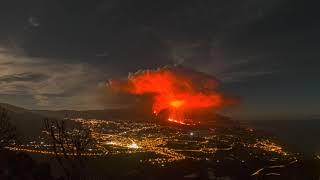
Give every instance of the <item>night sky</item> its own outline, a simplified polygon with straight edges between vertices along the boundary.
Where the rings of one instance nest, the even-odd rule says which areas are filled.
[[[7,103],[32,109],[97,109],[115,107],[110,103],[101,101],[99,97],[107,79],[125,77],[130,72],[134,72],[140,69],[152,69],[166,65],[179,64],[214,76],[221,80],[221,89],[225,92],[241,97],[241,104],[224,112],[239,118],[257,119],[274,118],[302,118],[319,116],[320,98],[320,51],[320,17],[317,12],[320,5],[306,1],[284,0],[182,0],[45,0],[2,0],[0,7],[0,102]]]

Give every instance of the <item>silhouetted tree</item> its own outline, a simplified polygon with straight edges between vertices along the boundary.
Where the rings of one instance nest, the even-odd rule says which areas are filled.
[[[16,137],[16,131],[15,127],[11,124],[10,119],[9,113],[6,109],[2,108],[0,108],[0,148],[2,148],[5,146],[6,146],[14,141]]]
[[[81,170],[84,166],[83,159],[84,161],[84,154],[87,150],[91,141],[91,131],[81,126],[81,125],[68,128],[65,120],[57,121],[59,120],[50,121],[49,119],[45,119],[43,123],[44,123],[44,127],[45,131],[48,136],[49,142],[51,142],[53,153],[54,151],[54,157],[57,161],[63,170],[66,175],[67,179],[76,179],[80,176]]]

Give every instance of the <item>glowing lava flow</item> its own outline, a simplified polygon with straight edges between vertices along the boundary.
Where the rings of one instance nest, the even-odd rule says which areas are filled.
[[[153,70],[140,71],[136,73],[129,75],[128,80],[124,81],[110,81],[111,87],[115,90],[122,91],[137,95],[150,94],[154,95],[154,101],[152,109],[153,113],[157,116],[162,110],[167,110],[169,113],[168,121],[174,122],[187,125],[185,121],[185,112],[192,110],[207,108],[221,107],[225,102],[223,95],[217,92],[216,89],[218,85],[218,81],[210,76],[181,67],[166,67],[161,69]]]

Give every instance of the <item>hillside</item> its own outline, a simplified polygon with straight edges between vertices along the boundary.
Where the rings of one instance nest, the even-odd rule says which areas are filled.
[[[23,108],[7,104],[0,103],[0,108],[3,108],[9,111],[12,123],[16,126],[18,131],[21,135],[30,136],[37,136],[41,133],[42,127],[42,120],[46,118],[52,119],[75,118],[80,118],[112,120],[116,121],[120,120],[143,121],[150,121],[154,120],[159,121],[150,114],[145,112],[146,110],[136,108],[126,109],[117,109],[95,110],[80,111],[72,110],[62,110],[58,111],[42,110],[30,110]],[[229,118],[212,112],[210,113],[202,113],[196,115],[196,119],[200,119],[208,125],[213,119],[213,122],[216,126],[218,123],[225,124],[231,122]]]
[[[6,104],[0,103],[0,108],[7,110],[9,114],[10,119],[13,125],[16,126],[18,134],[22,137],[29,136],[37,136],[41,133],[42,125],[42,120],[46,117],[41,115],[20,107],[13,106],[13,105]]]

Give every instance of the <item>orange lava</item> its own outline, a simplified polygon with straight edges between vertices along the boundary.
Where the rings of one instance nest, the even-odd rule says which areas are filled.
[[[179,71],[182,69],[164,68],[163,69],[142,71],[129,75],[128,80],[124,82],[111,81],[111,87],[117,90],[120,90],[139,95],[146,94],[154,94],[154,100],[152,109],[154,114],[157,114],[163,110],[169,110],[169,121],[187,125],[189,124],[185,122],[185,118],[184,116],[185,112],[192,110],[204,108],[214,108],[221,107],[224,103],[224,99],[221,93],[216,91],[218,81],[209,76],[193,71],[189,74],[188,71]]]
[[[176,123],[183,125],[197,125],[193,123],[187,123],[183,121],[176,120],[171,118],[168,118],[168,121]]]

